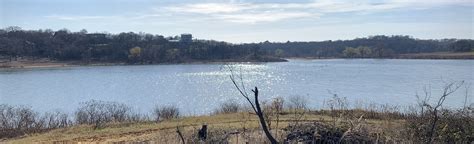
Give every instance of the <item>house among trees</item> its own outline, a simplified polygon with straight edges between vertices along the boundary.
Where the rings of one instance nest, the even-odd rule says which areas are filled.
[[[177,36],[173,38],[174,37],[171,37],[167,40],[170,42],[174,43],[189,44],[193,42],[192,38],[192,34],[184,33],[183,35],[182,33],[180,37]]]

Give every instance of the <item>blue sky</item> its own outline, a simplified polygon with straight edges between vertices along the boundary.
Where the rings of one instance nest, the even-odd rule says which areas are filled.
[[[169,36],[184,33],[192,33],[195,38],[220,40],[237,43],[245,42],[276,41],[314,41],[348,39],[373,35],[409,35],[416,38],[429,39],[452,38],[465,38],[474,39],[473,25],[474,5],[474,0],[364,0],[360,1],[348,0],[210,0],[80,0],[0,0],[0,27],[19,26],[25,29],[51,29],[55,30],[65,28],[75,32],[86,28],[89,32],[101,32],[106,31],[111,33],[128,32],[144,32]]]

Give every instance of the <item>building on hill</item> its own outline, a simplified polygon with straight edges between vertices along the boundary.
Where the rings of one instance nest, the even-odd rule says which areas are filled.
[[[193,39],[192,41],[192,34],[181,34],[180,41],[182,43],[192,43]]]

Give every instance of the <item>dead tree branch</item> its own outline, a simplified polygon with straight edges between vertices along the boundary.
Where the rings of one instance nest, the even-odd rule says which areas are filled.
[[[254,111],[257,115],[263,131],[268,139],[272,144],[277,144],[278,142],[271,134],[268,128],[268,126],[265,120],[263,111],[262,110],[259,103],[258,96],[259,92],[257,87],[251,91],[254,93],[254,103],[251,101],[249,96],[245,91],[245,87],[243,83],[243,78],[241,74],[240,74],[239,78],[241,82],[240,81],[240,86],[237,84],[234,73],[231,67],[229,67],[229,69],[231,73],[230,78],[236,88],[240,93],[249,103]]]
[[[434,107],[433,107],[425,102],[424,102],[426,107],[431,110],[432,120],[430,128],[429,135],[428,143],[432,143],[434,139],[434,137],[436,133],[436,127],[439,120],[439,116],[438,112],[440,108],[443,104],[446,99],[446,97],[450,95],[456,91],[463,85],[464,81],[462,81],[458,83],[453,82],[448,84],[443,88],[443,92],[442,96],[438,99],[438,101]]]
[[[176,131],[178,134],[178,135],[180,138],[182,142],[182,144],[185,144],[185,141],[183,136],[179,128],[180,127],[176,127]]]

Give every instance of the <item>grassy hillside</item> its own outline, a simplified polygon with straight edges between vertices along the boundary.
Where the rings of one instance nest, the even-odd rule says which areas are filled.
[[[173,143],[180,143],[176,128],[179,127],[183,134],[186,141],[192,142],[202,124],[207,124],[209,134],[208,139],[219,140],[224,138],[228,134],[227,141],[231,143],[246,143],[244,142],[257,143],[263,142],[267,139],[259,128],[257,117],[253,114],[246,112],[228,114],[221,114],[210,116],[202,116],[188,117],[160,122],[122,123],[115,123],[109,124],[104,128],[95,130],[91,125],[83,125],[53,130],[48,132],[29,135],[24,137],[3,140],[8,143],[61,142],[140,142]],[[297,121],[294,113],[284,113],[279,118],[277,127],[277,120],[273,118],[271,127],[274,134],[281,142],[288,132],[284,131],[288,126],[296,122],[301,123],[313,123],[315,122],[327,125],[331,125],[332,121],[331,117],[327,115],[314,113],[306,113]],[[366,119],[364,125],[374,134],[386,134],[392,135],[398,132],[393,130],[401,128],[404,122],[403,120],[398,120]],[[346,131],[350,126],[343,120],[339,119],[336,126]]]

